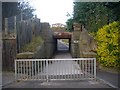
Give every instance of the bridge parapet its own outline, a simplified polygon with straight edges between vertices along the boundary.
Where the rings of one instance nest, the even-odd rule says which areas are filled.
[[[63,39],[71,39],[71,33],[69,32],[54,32],[53,36],[54,38]]]
[[[76,58],[81,57],[96,57],[96,55],[95,51],[97,47],[97,45],[93,37],[89,35],[89,34],[85,28],[84,27],[84,26],[78,23],[74,23],[73,27],[74,25],[74,30],[72,34],[72,43],[71,41],[72,45],[71,43],[72,47],[71,45],[72,49],[72,56],[74,57],[78,57]]]
[[[41,23],[41,35],[44,40],[44,44],[45,52],[44,50],[45,56],[45,58],[51,58],[53,56],[55,49],[55,42],[53,36],[53,32],[50,28],[50,24],[46,22],[42,22],[44,23]]]

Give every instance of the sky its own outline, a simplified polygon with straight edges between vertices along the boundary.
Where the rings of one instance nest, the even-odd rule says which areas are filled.
[[[67,17],[67,15],[66,17],[67,13],[72,14],[73,10],[73,0],[32,0],[31,3],[32,6],[36,9],[35,14],[37,14],[37,17],[40,18],[41,22],[49,22],[51,25],[55,23],[58,23],[67,24],[65,23],[67,20],[68,19],[72,16]]]

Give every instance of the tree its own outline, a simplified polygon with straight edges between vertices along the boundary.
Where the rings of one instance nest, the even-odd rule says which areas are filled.
[[[33,17],[35,15],[33,13],[35,9],[34,9],[30,6],[29,2],[21,1],[23,2],[2,2],[2,30],[4,30],[5,18],[7,18],[21,14],[23,18],[23,20],[25,20]],[[20,15],[19,17],[21,17]]]
[[[67,31],[72,32],[73,30],[73,19],[71,18],[69,19],[68,19],[66,23],[67,25]]]
[[[115,20],[116,21],[120,21],[120,1],[118,2],[110,2],[104,3],[104,7],[105,6],[110,10],[112,10],[113,14],[115,17],[114,21]]]
[[[36,10],[32,7],[30,5],[28,1],[24,1],[24,0],[21,2],[20,1],[18,6],[19,8],[19,12],[22,16],[24,21],[25,20],[31,18],[35,15],[32,13]]]
[[[28,19],[33,17],[34,16],[33,11],[34,13],[35,9],[32,9],[34,8],[30,6],[29,2],[23,1],[19,2],[2,2],[2,17],[5,18],[11,17],[22,13],[23,19]]]
[[[2,17],[5,18],[5,17],[8,18],[6,17],[16,16],[14,15],[18,14],[18,9],[19,11],[18,6],[18,2],[2,2]]]
[[[106,24],[108,24],[114,21],[115,21],[119,20],[120,16],[119,18],[120,14],[120,4],[119,2],[113,3],[97,2],[75,2],[74,5],[74,9],[73,20],[75,21],[83,24],[89,32],[97,32],[99,28],[100,28]]]

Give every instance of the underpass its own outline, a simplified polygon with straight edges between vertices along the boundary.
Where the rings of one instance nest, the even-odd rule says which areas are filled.
[[[112,88],[112,87],[103,82],[99,80],[76,80],[78,81],[74,80],[70,80],[58,81],[60,80],[51,81],[51,80],[47,82],[43,80],[28,80],[26,81],[22,80],[24,81],[14,82],[2,88]],[[59,71],[58,73],[61,74],[61,70],[65,69],[66,67],[67,69],[67,70],[63,72],[62,70],[62,74],[71,74],[69,73],[76,74],[84,74],[81,71],[77,72],[79,71],[73,72],[69,72],[70,68],[71,69],[74,71],[75,71],[74,68],[75,70],[74,66],[71,66],[74,65],[77,67],[79,67],[78,64],[77,64],[73,61],[65,61],[61,62],[56,62],[53,64],[49,65],[49,68],[47,69],[44,68],[44,71],[49,70],[49,73],[47,74],[52,75],[56,73],[56,71],[60,70]],[[54,58],[55,59],[61,59],[63,58],[70,59],[72,58],[69,52],[68,51],[60,50],[64,48],[68,49],[67,48],[64,44],[63,46],[63,43],[59,42],[60,43],[58,54],[57,52]],[[60,68],[58,68],[56,70],[56,66]],[[59,66],[63,65],[62,66],[62,67]],[[68,68],[69,66],[69,70]]]

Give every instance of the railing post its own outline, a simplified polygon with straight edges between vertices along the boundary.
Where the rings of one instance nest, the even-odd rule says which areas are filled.
[[[96,58],[94,58],[94,77],[96,80]]]
[[[17,61],[15,59],[15,81],[17,78],[17,62],[16,64]]]
[[[50,60],[46,59],[46,77],[48,83],[48,61]]]

